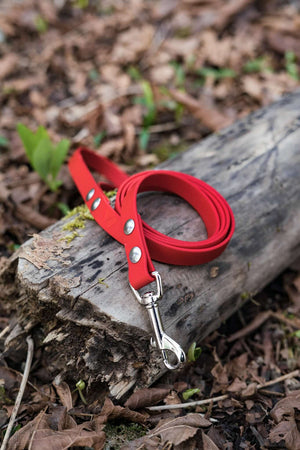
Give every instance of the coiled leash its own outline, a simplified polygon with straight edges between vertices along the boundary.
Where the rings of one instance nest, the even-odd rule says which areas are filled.
[[[192,176],[183,173],[166,170],[151,170],[129,176],[119,169],[113,162],[86,148],[77,148],[69,162],[69,168],[74,181],[96,222],[110,235],[124,245],[128,263],[128,273],[130,286],[138,301],[148,309],[156,339],[156,343],[162,354],[164,363],[168,369],[176,369],[186,360],[185,354],[181,347],[164,332],[157,303],[163,293],[161,278],[153,266],[152,259],[168,264],[179,265],[196,265],[208,262],[219,256],[225,249],[234,231],[234,217],[231,209],[225,199],[214,189],[204,182]],[[137,194],[146,191],[160,191],[175,194],[188,202],[197,212],[201,217],[205,225],[207,233],[207,239],[195,242],[183,241],[168,237],[152,228],[142,220],[137,210]],[[114,210],[110,205],[109,201],[102,189],[109,190],[118,188]],[[138,290],[154,281],[156,282],[157,292],[148,292],[141,296]],[[110,183],[97,183],[89,169],[91,169],[104,176]],[[177,358],[175,364],[169,359],[168,350]]]

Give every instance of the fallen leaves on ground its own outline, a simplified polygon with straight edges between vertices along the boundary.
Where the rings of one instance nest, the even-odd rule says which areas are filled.
[[[178,448],[179,444],[185,443],[185,448],[189,448],[189,440],[198,432],[199,428],[211,426],[211,423],[199,414],[195,413],[190,413],[185,416],[168,419],[162,419],[154,429],[152,430],[145,436],[129,443],[129,444],[122,447],[122,450],[132,450],[140,448],[150,449],[161,448],[167,444]],[[159,445],[163,446],[159,447]]]
[[[25,450],[30,446],[31,450],[64,450],[74,446],[83,446],[92,447],[96,450],[101,450],[105,442],[105,433],[101,430],[93,430],[93,422],[85,422],[79,425],[68,415],[65,407],[59,406],[53,409],[52,413],[48,414],[43,410],[31,421],[26,425],[15,433],[9,441],[8,450]]]
[[[149,406],[154,405],[162,400],[169,394],[170,390],[169,388],[148,388],[144,389],[140,389],[134,392],[128,399],[124,404],[129,408],[136,409],[140,409]]]

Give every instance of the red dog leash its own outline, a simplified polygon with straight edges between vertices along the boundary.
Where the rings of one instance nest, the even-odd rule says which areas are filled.
[[[185,361],[185,354],[179,345],[164,333],[158,309],[157,302],[162,295],[162,287],[160,275],[155,271],[152,259],[168,264],[183,265],[196,265],[208,262],[216,258],[224,251],[234,232],[234,217],[231,209],[225,199],[214,189],[204,182],[192,176],[178,172],[166,170],[158,170],[146,171],[129,177],[109,160],[86,148],[78,148],[69,161],[69,169],[76,185],[97,223],[109,234],[124,245],[128,263],[129,283],[138,301],[146,307],[150,315],[158,346],[162,352],[165,365],[170,369],[176,368]],[[175,194],[187,201],[200,215],[205,225],[208,239],[195,242],[183,241],[168,237],[152,228],[142,220],[137,210],[137,194],[146,191],[161,191]],[[102,189],[109,190],[118,188],[114,210]],[[156,280],[157,293],[149,292],[141,296],[137,290]],[[109,183],[97,183],[91,173],[90,168],[109,179]],[[167,354],[168,350],[174,353],[177,359],[175,364],[171,363]]]

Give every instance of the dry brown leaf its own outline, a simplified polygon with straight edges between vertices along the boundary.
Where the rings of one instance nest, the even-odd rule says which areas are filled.
[[[288,295],[290,300],[293,302],[294,306],[293,310],[295,310],[295,312],[300,310],[300,276],[298,275],[293,281],[291,284],[288,280],[284,284],[284,288]]]
[[[12,73],[13,73],[16,67],[17,67],[18,59],[17,55],[14,53],[10,53],[5,56],[1,58],[0,69],[0,80],[4,79]]]
[[[221,385],[228,385],[228,379],[227,368],[222,366],[222,364],[221,363],[217,363],[213,368],[211,371],[211,373],[215,379],[216,382]]]
[[[267,33],[267,39],[269,46],[277,52],[278,52],[284,55],[287,50],[287,49],[294,52],[298,60],[300,59],[300,53],[299,38],[298,38],[284,34],[272,31],[272,32]]]
[[[65,423],[57,423],[58,417],[55,417],[55,408],[53,414],[45,414],[45,410],[39,414],[30,422],[19,430],[10,438],[7,450],[26,450],[30,444],[31,450],[65,450],[73,446],[84,446],[93,447],[94,450],[102,450],[105,442],[105,434],[103,431],[97,432],[91,430],[89,422],[83,423],[79,425],[73,423],[73,427],[68,429],[63,429]],[[65,416],[61,415],[61,420],[65,420]],[[52,426],[57,428],[53,430]]]
[[[241,12],[248,6],[255,1],[253,0],[231,0],[225,3],[218,11],[218,18],[215,20],[214,25],[219,31],[225,28],[230,22],[233,18],[235,16]]]
[[[232,45],[233,37],[226,37],[219,39],[216,32],[212,30],[207,30],[201,34],[201,57],[206,64],[210,63],[219,67],[223,67],[228,65],[232,51]]]
[[[257,383],[253,383],[255,382],[251,383],[243,390],[242,389],[241,396],[242,398],[246,398],[251,397],[255,395],[257,391]]]
[[[207,127],[215,131],[217,131],[229,125],[233,120],[219,112],[217,108],[210,105],[206,102],[201,100],[197,100],[185,92],[178,90],[174,89],[170,89],[169,92],[172,98],[183,105],[198,119]]]
[[[192,38],[183,39],[175,38],[171,38],[165,41],[162,47],[165,52],[171,56],[171,58],[181,57],[186,59],[190,55],[194,54],[197,49],[199,45],[199,39],[196,37],[190,37]]]
[[[113,139],[106,142],[101,145],[98,150],[101,155],[107,157],[113,157],[118,158],[124,148],[125,142],[125,140],[122,136],[121,138]]]
[[[8,367],[2,366],[0,366],[0,379],[3,380],[4,384],[5,390],[8,391],[13,389],[19,385],[22,379],[22,378],[21,374],[14,370]]]
[[[300,411],[300,390],[296,390],[298,391],[294,391],[286,397],[278,401],[277,403],[270,413],[273,418],[277,423],[281,421],[282,420],[284,416],[294,416],[294,409],[296,409]]]
[[[69,386],[66,382],[63,381],[58,384],[55,381],[51,384],[53,384],[62,404],[62,405],[66,407],[68,411],[73,408],[73,404],[72,395]]]
[[[237,377],[241,379],[242,380],[247,378],[248,358],[248,354],[244,353],[231,360],[225,365],[228,375],[233,378],[233,379]]]
[[[269,440],[273,443],[284,443],[286,448],[290,450],[300,450],[300,433],[298,430],[295,420],[292,417],[290,420],[281,422],[272,429],[269,434]]]
[[[107,418],[107,420],[113,420],[117,418],[121,418],[135,422],[140,423],[144,423],[148,417],[147,413],[142,414],[131,410],[128,406],[124,407],[118,405],[114,405],[112,401],[108,398],[106,398],[100,416],[103,416]]]
[[[229,392],[235,393],[240,392],[245,389],[246,389],[247,386],[246,383],[238,378],[235,378],[234,380],[227,389],[228,393]]]
[[[117,41],[114,46],[112,51],[111,60],[115,63],[125,64],[134,62],[139,55],[148,50],[151,44],[154,34],[154,27],[149,24],[145,24],[141,27],[132,27],[127,31],[120,33],[117,38]]]
[[[160,447],[159,446],[160,439],[156,436],[152,437],[144,436],[142,437],[128,443],[127,445],[122,446],[120,450],[156,450]]]
[[[149,437],[160,436],[162,443],[169,442],[176,446],[181,443],[186,441],[195,435],[200,427],[207,427],[211,426],[211,422],[204,418],[200,414],[194,413],[190,413],[185,416],[179,417],[172,419],[165,419],[161,420],[157,426],[150,432]]]
[[[169,394],[170,390],[169,388],[147,388],[138,390],[131,395],[126,402],[125,406],[132,409],[138,409],[143,408],[147,406],[151,406],[156,404],[165,398]]]
[[[123,125],[124,131],[124,136],[126,151],[126,156],[128,156],[132,155],[134,149],[135,141],[135,128],[133,124],[128,122],[129,123],[127,123]]]
[[[202,431],[202,436],[203,450],[219,450],[219,448],[212,440],[208,435],[203,432]]]
[[[41,86],[46,83],[46,81],[44,76],[40,74],[40,75],[28,77],[24,77],[20,79],[12,80],[5,82],[2,87],[3,91],[3,92],[8,93],[13,92],[22,93],[26,91],[27,91],[35,86]]]
[[[163,64],[165,65],[161,65],[153,67],[150,72],[150,78],[152,82],[158,85],[166,84],[170,82],[173,78],[174,76],[174,69],[171,65],[167,64]]]
[[[120,134],[122,130],[122,123],[119,115],[115,114],[110,110],[106,108],[103,115],[104,117],[104,125],[106,132],[108,136],[115,136]]]

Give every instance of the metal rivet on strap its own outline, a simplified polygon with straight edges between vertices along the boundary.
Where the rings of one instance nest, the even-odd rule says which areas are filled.
[[[96,198],[92,204],[91,209],[93,211],[97,209],[101,201],[100,197],[99,199],[98,197],[97,200]]]
[[[135,227],[135,223],[133,219],[128,219],[130,220],[127,220],[124,226],[124,232],[126,235],[130,235],[133,231]]]
[[[129,258],[132,263],[137,263],[140,259],[142,255],[142,252],[140,248],[136,246],[132,248],[129,254]]]
[[[95,192],[95,189],[93,188],[87,193],[86,197],[86,201],[92,200],[90,199],[94,196]]]

